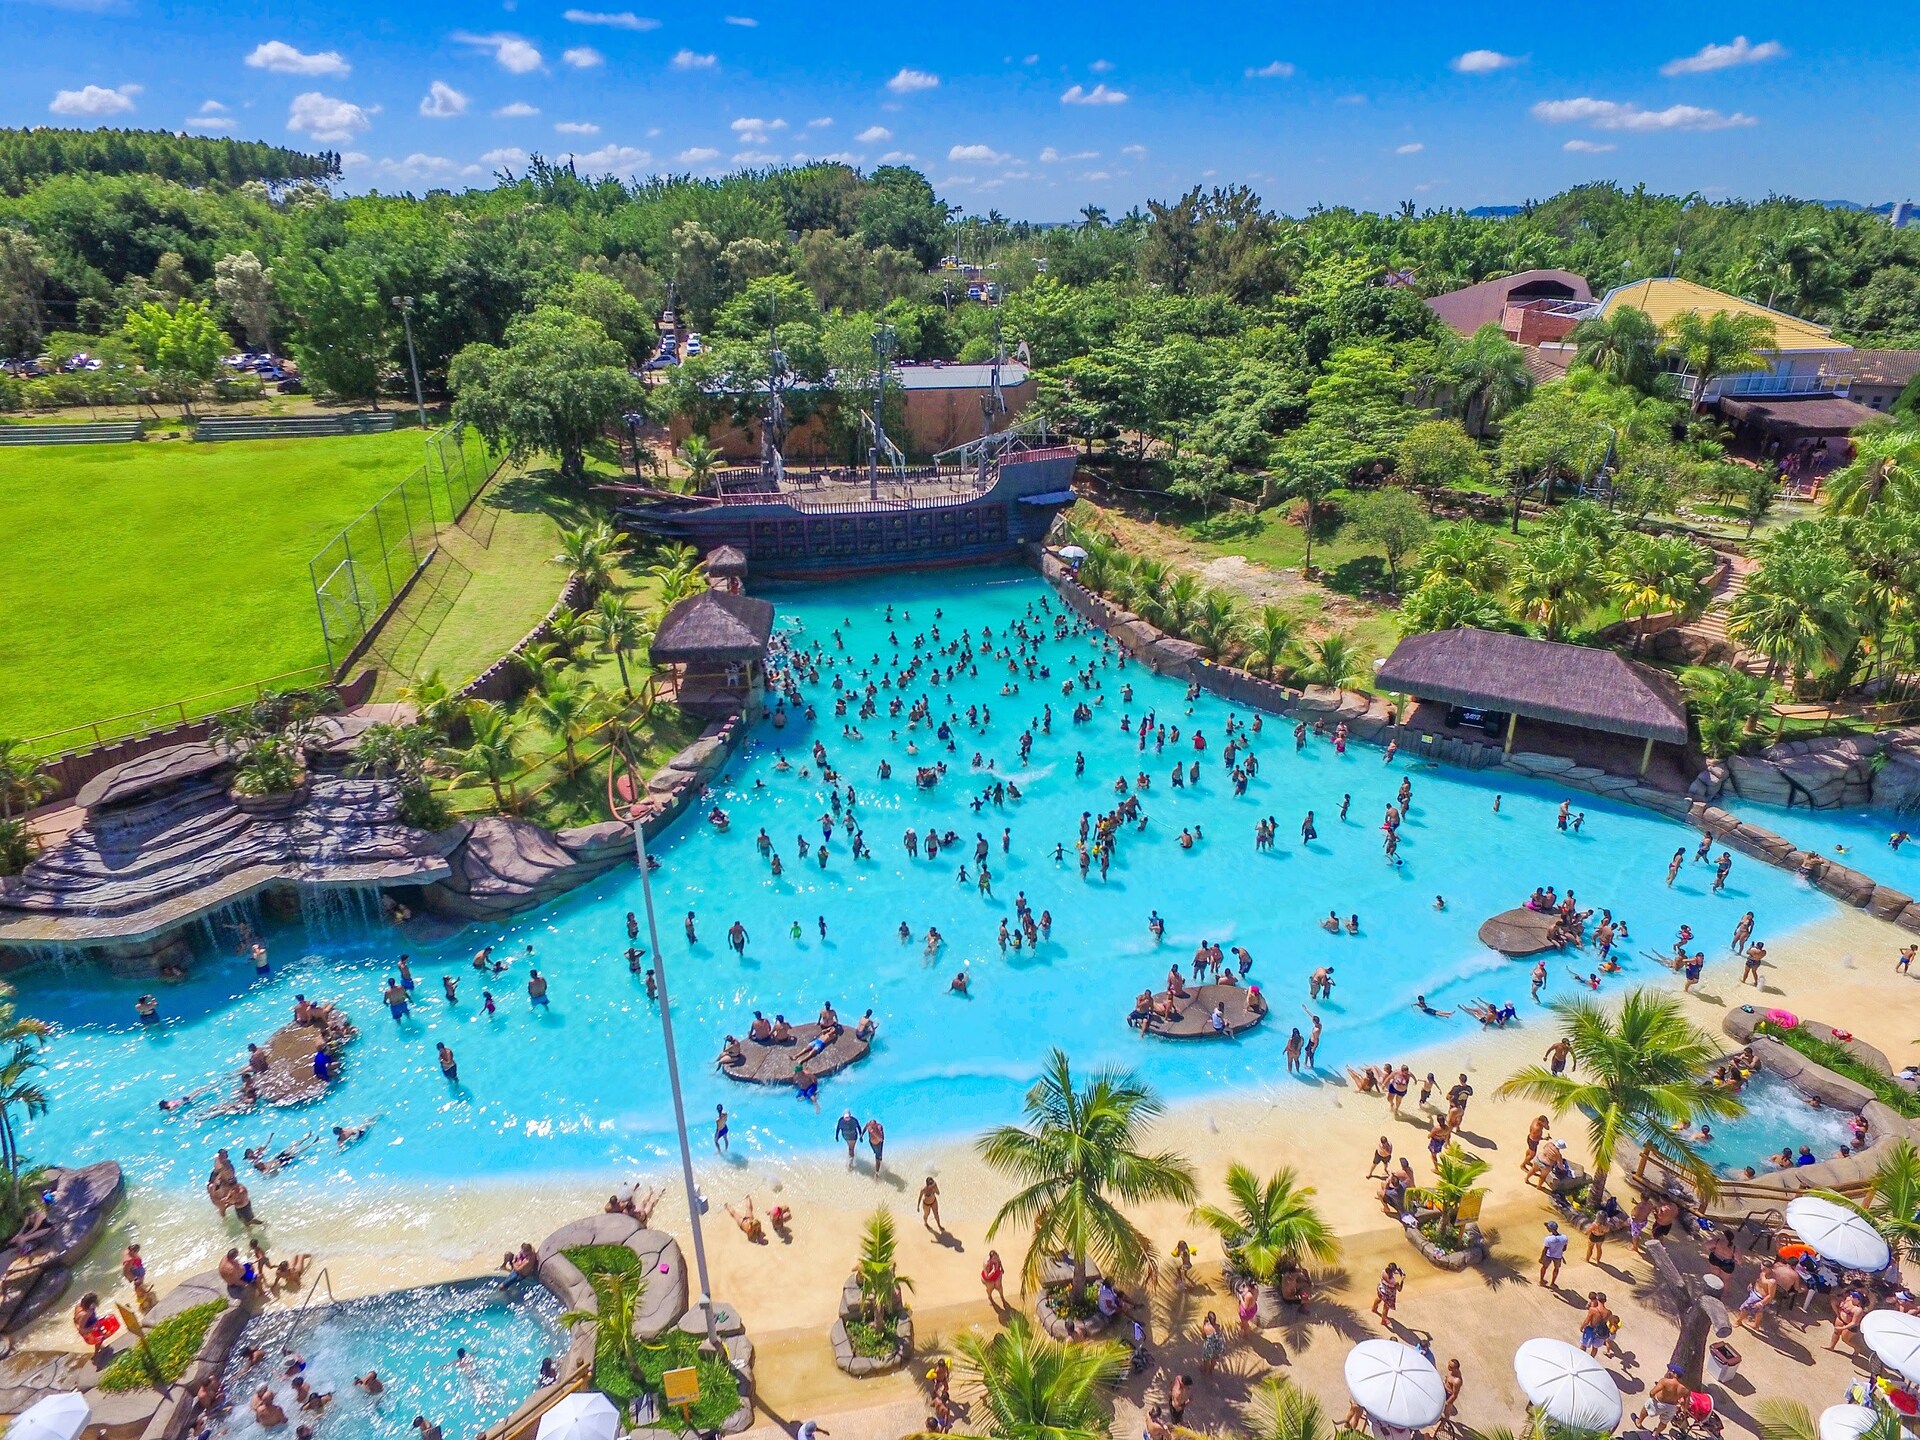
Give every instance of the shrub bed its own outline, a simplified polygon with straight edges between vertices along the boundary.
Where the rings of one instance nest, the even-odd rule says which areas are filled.
[[[1787,1029],[1762,1020],[1755,1027],[1755,1032],[1776,1040],[1816,1063],[1868,1089],[1879,1099],[1906,1118],[1920,1118],[1920,1096],[1904,1088],[1892,1078],[1860,1060],[1843,1044],[1813,1036],[1796,1027]]]
[[[177,1382],[199,1351],[213,1322],[227,1307],[226,1300],[214,1300],[189,1308],[147,1329],[146,1350],[165,1385]],[[153,1386],[154,1378],[136,1347],[118,1354],[100,1375],[99,1389],[111,1393],[128,1393]]]
[[[640,1377],[633,1377],[603,1343],[597,1351],[592,1385],[624,1409],[639,1395],[646,1392],[662,1403],[662,1424],[717,1434],[741,1404],[736,1376],[725,1360],[700,1357],[700,1339],[675,1328],[652,1341],[644,1342],[640,1351]],[[632,1275],[641,1273],[641,1260],[632,1250],[620,1245],[591,1245],[568,1248],[564,1253],[594,1287],[597,1297],[604,1299],[600,1277],[606,1274]],[[663,1376],[668,1370],[693,1367],[699,1374],[701,1397],[690,1411],[690,1426],[683,1426],[678,1410],[665,1410]]]

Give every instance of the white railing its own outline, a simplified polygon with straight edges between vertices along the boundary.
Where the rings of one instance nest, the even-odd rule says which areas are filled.
[[[1753,372],[1718,377],[1710,387],[1715,397],[1739,398],[1759,396],[1795,397],[1848,395],[1854,377],[1850,374],[1839,374],[1822,371],[1813,373],[1789,373]],[[1680,397],[1692,401],[1699,393],[1699,377],[1682,373],[1675,377]]]

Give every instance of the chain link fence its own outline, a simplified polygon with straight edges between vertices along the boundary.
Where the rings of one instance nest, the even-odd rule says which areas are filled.
[[[433,558],[441,531],[457,522],[492,475],[491,458],[484,443],[460,421],[425,436],[425,462],[345,528],[309,562],[309,573],[330,667],[337,671],[346,664]]]

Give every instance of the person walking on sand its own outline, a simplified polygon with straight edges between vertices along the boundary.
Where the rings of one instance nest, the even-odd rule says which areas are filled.
[[[1543,1241],[1539,1264],[1539,1285],[1543,1288],[1558,1288],[1558,1283],[1568,1246],[1568,1238],[1561,1232],[1557,1220],[1548,1220],[1545,1227],[1547,1232]]]
[[[999,1311],[1004,1312],[1011,1308],[1004,1291],[1004,1265],[996,1250],[990,1249],[979,1276],[989,1301]]]
[[[847,1108],[836,1123],[835,1136],[846,1144],[849,1169],[855,1164],[857,1146],[863,1134],[863,1127],[851,1110]]]
[[[918,1203],[924,1226],[936,1235],[945,1234],[945,1229],[940,1217],[939,1208],[939,1188],[934,1176],[927,1176],[919,1195]]]
[[[868,1121],[865,1127],[865,1135],[873,1153],[873,1175],[877,1179],[882,1172],[882,1168],[885,1134],[883,1126],[876,1117]]]
[[[1396,1263],[1388,1262],[1376,1287],[1376,1297],[1369,1311],[1378,1316],[1384,1328],[1390,1327],[1392,1310],[1405,1283],[1405,1273]]]

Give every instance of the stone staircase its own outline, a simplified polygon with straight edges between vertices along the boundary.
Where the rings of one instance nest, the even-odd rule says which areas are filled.
[[[1728,614],[1733,598],[1739,594],[1756,563],[1741,553],[1729,554],[1727,567],[1714,587],[1703,614],[1670,632],[1682,642],[1688,655],[1697,655],[1708,663],[1729,663],[1755,675],[1765,668],[1765,658],[1743,650],[1729,637]]]

